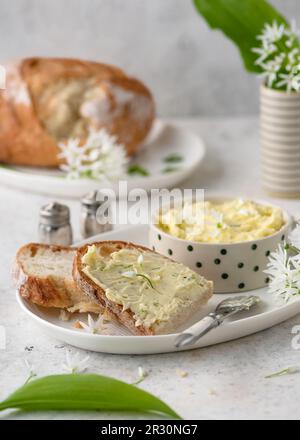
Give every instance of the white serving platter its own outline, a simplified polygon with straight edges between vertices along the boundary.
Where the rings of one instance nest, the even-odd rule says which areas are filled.
[[[152,354],[181,351],[174,346],[176,334],[153,336],[132,336],[123,326],[112,325],[111,330],[112,335],[92,334],[74,328],[74,322],[78,320],[78,315],[69,321],[61,321],[58,310],[42,308],[28,302],[17,293],[17,299],[20,306],[30,319],[43,331],[48,335],[76,347],[92,351],[117,354]],[[271,327],[284,321],[300,313],[300,298],[288,303],[277,301],[268,291],[264,288],[249,292],[261,297],[261,303],[256,308],[233,319],[225,321],[222,325],[201,338],[193,348],[204,347],[240,338]],[[148,246],[148,225],[139,226],[132,226],[99,235],[84,242],[108,240],[125,240]],[[191,325],[213,310],[219,302],[227,297],[235,294],[215,294],[207,306],[199,311],[186,326],[187,327]],[[87,314],[80,314],[80,321],[87,321]],[[242,293],[246,295],[247,291]]]
[[[150,172],[148,176],[126,175],[119,179],[127,181],[128,189],[141,188],[147,191],[153,188],[160,189],[174,186],[189,176],[199,165],[205,154],[205,145],[201,138],[191,131],[157,120],[147,140],[139,152],[132,161]],[[62,171],[56,170],[26,167],[6,166],[0,166],[0,183],[29,192],[58,197],[80,198],[90,191],[106,188],[112,188],[118,196],[118,181],[106,183],[90,179],[76,179],[72,180],[66,179]],[[171,154],[182,155],[183,161],[176,163],[167,163],[163,160]],[[172,167],[175,171],[164,172],[167,167]]]

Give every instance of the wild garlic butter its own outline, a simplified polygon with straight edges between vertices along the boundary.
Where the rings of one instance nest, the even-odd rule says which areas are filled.
[[[208,201],[201,203],[196,203],[193,205],[195,212],[199,213],[199,221],[190,221],[188,216],[179,217],[180,212],[176,209],[172,209],[160,215],[159,222],[159,228],[173,236],[192,241],[206,243],[235,243],[248,241],[269,236],[281,229],[284,224],[282,211],[278,208],[260,204],[250,200],[235,199],[221,203],[216,203]]]
[[[150,251],[143,251],[133,248],[125,248],[112,253],[108,256],[101,256],[96,246],[92,245],[83,257],[82,262],[84,266],[83,271],[88,277],[105,290],[105,294],[108,299],[122,306],[124,311],[129,309],[133,312],[136,326],[142,325],[148,328],[163,321],[167,321],[181,310],[201,300],[205,291],[205,303],[208,299],[207,292],[212,283],[180,263],[174,262],[162,256]]]

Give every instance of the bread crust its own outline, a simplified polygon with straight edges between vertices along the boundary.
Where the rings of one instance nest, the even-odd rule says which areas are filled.
[[[115,319],[120,322],[132,331],[133,334],[140,335],[154,335],[155,333],[153,329],[141,325],[136,327],[135,322],[134,315],[131,310],[123,310],[122,306],[111,301],[105,296],[105,291],[86,275],[83,270],[82,258],[91,244],[87,244],[77,249],[76,255],[74,259],[73,272],[73,277],[79,288],[89,296],[92,301],[96,299],[99,303],[113,319]],[[101,248],[106,247],[108,254],[125,248],[130,249],[139,249],[142,251],[149,251],[153,252],[149,248],[129,242],[121,241],[115,241],[110,241],[91,243],[97,247],[101,246]]]
[[[133,78],[128,77],[124,72],[116,67],[94,62],[60,58],[36,58],[20,59],[6,65],[7,79],[6,90],[0,92],[0,161],[9,164],[48,167],[58,167],[60,161],[57,156],[59,152],[58,141],[48,133],[40,118],[41,112],[50,110],[40,104],[39,97],[46,88],[60,81],[67,81],[73,79],[92,79],[107,101],[107,108],[104,113],[105,118],[98,123],[97,128],[106,128],[108,132],[117,136],[119,142],[124,145],[129,155],[135,154],[140,144],[145,138],[153,123],[155,111],[153,99],[150,91],[143,83]],[[133,101],[132,106],[122,102],[122,94],[131,94]],[[139,105],[136,99],[143,99],[143,106]]]
[[[81,292],[79,292],[77,286],[73,280],[64,279],[59,286],[51,277],[37,277],[32,275],[27,272],[21,260],[21,255],[25,252],[29,251],[33,256],[40,248],[49,249],[53,252],[59,252],[63,251],[68,252],[74,252],[75,249],[62,246],[48,245],[44,244],[30,243],[19,249],[16,255],[12,270],[12,277],[21,296],[27,300],[40,306],[67,309],[74,306],[74,298],[81,297],[85,300],[85,295]],[[98,308],[98,313],[102,312],[101,306],[97,307],[95,306],[95,312]]]

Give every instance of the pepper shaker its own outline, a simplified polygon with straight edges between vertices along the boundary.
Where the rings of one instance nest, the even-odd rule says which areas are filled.
[[[60,204],[56,202],[51,202],[41,208],[40,212],[39,233],[39,238],[40,242],[48,244],[53,244],[57,245],[68,246],[72,244],[72,229],[70,223],[70,212],[69,208],[65,205]]]
[[[103,202],[97,200],[97,191],[92,191],[84,196],[81,200],[81,217],[80,226],[81,234],[83,238],[88,238],[95,235],[112,230],[112,224],[108,222],[103,224],[98,222],[97,215],[97,211]]]

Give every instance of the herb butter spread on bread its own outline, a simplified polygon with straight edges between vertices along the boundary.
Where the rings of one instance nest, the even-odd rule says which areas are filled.
[[[86,247],[84,252],[81,256],[81,270],[85,275],[85,279],[89,279],[104,292],[106,304],[122,322],[138,334],[156,334],[173,332],[204,304],[208,301],[212,294],[212,283],[190,269],[181,264],[145,248],[126,243],[114,249],[113,244],[110,252],[104,251],[101,243]],[[113,305],[118,305],[119,310],[115,309]],[[127,319],[121,319],[124,313]],[[128,323],[128,316],[132,318]]]

